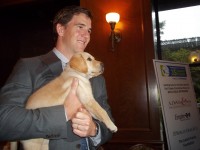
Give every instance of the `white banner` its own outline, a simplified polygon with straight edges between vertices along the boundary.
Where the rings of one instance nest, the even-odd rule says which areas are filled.
[[[160,98],[165,129],[167,138],[168,148],[170,150],[200,150],[200,118],[199,111],[197,107],[196,99],[190,72],[188,64],[184,63],[173,62],[160,60],[153,60],[154,66]]]

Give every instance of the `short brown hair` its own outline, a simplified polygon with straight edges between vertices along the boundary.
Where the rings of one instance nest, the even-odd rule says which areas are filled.
[[[69,6],[65,7],[59,11],[57,13],[54,18],[53,23],[53,30],[54,34],[56,34],[57,36],[56,26],[58,23],[62,25],[66,25],[70,20],[71,22],[71,20],[73,16],[78,14],[83,13],[91,19],[92,19],[92,15],[90,11],[88,9],[78,6]]]

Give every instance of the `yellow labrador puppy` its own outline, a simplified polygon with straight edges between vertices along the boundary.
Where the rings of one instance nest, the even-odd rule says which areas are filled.
[[[94,59],[95,58],[88,53],[84,52],[80,52],[73,55],[73,56],[61,75],[56,78],[41,88],[31,95],[27,102],[26,107],[28,109],[34,109],[42,107],[46,107],[50,106],[61,105],[63,104],[70,90],[73,78],[77,78],[79,80],[79,84],[77,90],[77,95],[85,108],[90,112],[92,116],[105,124],[112,132],[116,132],[117,128],[111,120],[106,112],[96,101],[93,96],[92,91],[91,85],[89,79],[96,76],[100,75],[103,71],[103,63]],[[23,145],[25,150],[32,150],[32,148],[35,150],[43,150],[48,149],[48,140],[40,139],[30,139],[32,140],[21,141]]]

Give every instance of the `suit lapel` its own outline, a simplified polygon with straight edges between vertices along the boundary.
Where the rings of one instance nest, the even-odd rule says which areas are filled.
[[[61,62],[59,58],[55,55],[53,51],[51,51],[45,55],[41,56],[42,61],[49,66],[50,70],[52,71],[53,75],[57,76],[60,75],[61,72],[63,71]]]

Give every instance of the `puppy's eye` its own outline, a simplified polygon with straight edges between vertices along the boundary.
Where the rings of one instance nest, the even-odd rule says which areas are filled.
[[[86,59],[89,61],[93,61],[92,60],[90,57]]]

